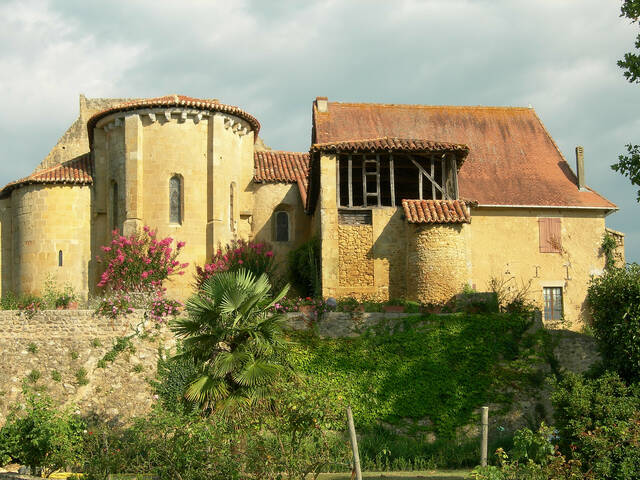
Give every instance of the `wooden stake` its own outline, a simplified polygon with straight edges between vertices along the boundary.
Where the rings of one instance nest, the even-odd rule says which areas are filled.
[[[362,480],[362,475],[360,465],[360,461],[356,435],[353,417],[351,408],[349,405],[347,408],[347,414],[348,424],[350,439],[351,444],[353,453],[354,466],[357,480]]]
[[[481,408],[481,466],[487,466],[488,434],[488,412],[489,408],[485,406]]]

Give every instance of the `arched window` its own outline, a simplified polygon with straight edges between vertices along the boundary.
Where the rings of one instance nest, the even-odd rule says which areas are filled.
[[[63,266],[63,254],[62,250],[59,250],[58,255],[58,266],[61,267]]]
[[[275,241],[284,242],[288,242],[290,237],[289,232],[289,216],[288,212],[280,210],[282,211],[276,211],[275,216]]]
[[[234,181],[230,185],[229,209],[229,227],[231,232],[234,233],[236,232],[236,214],[235,210],[236,206],[236,198],[235,200],[236,192],[236,185]]]
[[[118,229],[118,184],[114,181],[111,186],[111,226],[112,230]]]
[[[169,186],[170,214],[170,223],[177,224],[182,224],[182,210],[183,188],[181,178],[179,175],[175,175],[170,179]]]

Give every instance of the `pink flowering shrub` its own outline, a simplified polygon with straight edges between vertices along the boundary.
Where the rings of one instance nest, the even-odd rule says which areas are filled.
[[[99,263],[105,263],[106,267],[97,286],[105,289],[109,296],[104,298],[97,310],[97,313],[115,318],[119,315],[129,313],[135,308],[146,308],[154,320],[161,321],[168,315],[177,315],[179,306],[178,302],[166,299],[163,283],[170,275],[183,275],[189,263],[181,263],[177,258],[186,242],[177,242],[174,247],[174,239],[170,237],[158,240],[155,231],[145,226],[141,232],[127,236],[120,235],[117,230],[113,230],[111,244],[100,248],[104,253],[102,258],[97,259]]]
[[[242,268],[251,271],[254,275],[259,276],[264,273],[271,277],[275,269],[275,263],[273,251],[267,243],[260,243],[248,242],[244,240],[236,240],[222,248],[218,248],[211,261],[202,267],[196,265],[196,283],[199,288],[204,281],[219,272],[232,271],[236,271]]]

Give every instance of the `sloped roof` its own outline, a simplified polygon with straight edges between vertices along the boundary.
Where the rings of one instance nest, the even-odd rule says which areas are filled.
[[[355,142],[364,139],[388,137],[410,138],[465,145],[469,147],[469,153],[458,175],[460,197],[473,200],[482,205],[548,206],[617,209],[615,205],[591,189],[582,192],[578,189],[576,176],[532,108],[510,107],[406,105],[328,102],[326,112],[319,112],[316,101],[313,108],[313,143]]]
[[[87,127],[88,128],[90,143],[92,140],[92,132],[94,127],[98,120],[110,114],[121,111],[128,111],[143,108],[176,107],[188,107],[206,110],[226,113],[240,117],[249,123],[254,131],[256,138],[260,129],[260,123],[256,118],[238,107],[220,103],[217,99],[201,99],[180,95],[168,95],[161,97],[140,99],[120,104],[102,111],[94,115],[89,119]]]
[[[303,205],[306,204],[309,168],[309,153],[278,151],[259,151],[254,153],[254,182],[261,183],[297,183],[300,193]]]
[[[93,168],[90,154],[86,154],[72,160],[58,164],[47,169],[39,170],[26,177],[12,182],[6,185],[0,192],[0,198],[5,197],[14,189],[21,186],[29,184],[60,184],[87,185],[93,183]]]
[[[384,137],[380,138],[364,139],[359,140],[322,143],[316,143],[311,146],[311,152],[323,151],[328,152],[361,152],[365,151],[378,152],[388,152],[392,151],[403,152],[414,152],[431,151],[452,152],[456,154],[460,163],[469,152],[469,148],[463,144],[459,144],[433,141],[422,139],[403,138],[393,137]]]
[[[409,223],[423,223],[427,224],[436,223],[470,223],[470,216],[468,212],[467,205],[464,201],[456,200],[414,200],[402,199],[402,205],[406,218]]]

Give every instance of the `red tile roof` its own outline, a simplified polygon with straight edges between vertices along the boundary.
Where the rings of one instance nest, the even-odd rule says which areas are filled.
[[[93,183],[93,167],[90,153],[88,153],[69,161],[61,163],[47,169],[37,171],[26,177],[7,184],[0,192],[0,197],[6,197],[14,189],[20,186],[30,184],[66,184],[85,185]]]
[[[410,223],[470,223],[470,215],[468,212],[467,203],[460,200],[408,200],[402,199],[402,205],[406,219]]]
[[[214,99],[201,99],[180,95],[167,95],[167,96],[145,99],[140,99],[120,104],[100,112],[94,115],[89,119],[87,127],[89,132],[89,138],[91,143],[93,136],[93,129],[98,120],[110,114],[121,111],[127,111],[145,108],[172,107],[189,107],[197,109],[226,113],[240,117],[249,123],[254,131],[256,139],[260,128],[260,123],[256,118],[238,107],[223,104]]]
[[[309,153],[278,151],[261,151],[254,153],[254,160],[255,166],[254,181],[258,183],[297,183],[303,204],[306,205],[309,169]]]
[[[433,141],[422,139],[415,139],[392,137],[377,138],[314,144],[311,147],[311,152],[321,151],[330,152],[352,152],[371,151],[384,152],[397,151],[404,152],[427,151],[445,151],[457,153],[460,159],[464,158],[469,152],[469,148],[463,144],[459,144]]]
[[[577,186],[577,179],[555,143],[532,108],[509,107],[400,105],[328,102],[327,112],[320,112],[314,102],[313,115],[313,143],[327,143],[350,142],[372,138],[393,137],[436,140],[440,142],[468,145],[469,153],[458,175],[460,197],[477,200],[482,205],[552,206],[612,209],[618,208],[594,190],[580,191]]]

